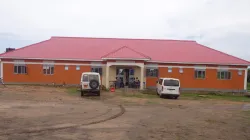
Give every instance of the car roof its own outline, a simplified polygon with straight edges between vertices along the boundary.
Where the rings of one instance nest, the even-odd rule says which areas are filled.
[[[101,75],[99,73],[95,72],[83,72],[82,75],[86,74],[89,75],[89,74],[94,75]]]
[[[159,79],[168,80],[178,80],[179,82],[179,79],[173,78],[161,78]]]

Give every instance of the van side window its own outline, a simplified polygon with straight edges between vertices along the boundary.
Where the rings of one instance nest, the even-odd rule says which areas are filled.
[[[162,85],[163,79],[160,79],[159,82],[160,85]]]

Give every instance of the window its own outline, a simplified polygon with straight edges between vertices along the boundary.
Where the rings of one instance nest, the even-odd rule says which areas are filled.
[[[146,69],[146,76],[149,77],[158,77],[158,69],[152,69],[154,68],[150,69]]]
[[[25,64],[15,64],[14,67],[14,73],[17,74],[27,74],[27,68]]]
[[[44,64],[43,67],[43,73],[47,75],[51,75],[54,74],[54,65],[50,64]]]
[[[179,73],[183,73],[183,68],[180,68],[179,71]]]
[[[174,80],[170,79],[172,80],[164,80],[164,86],[179,86],[179,81],[178,80]]]
[[[238,75],[242,75],[242,70],[238,70]]]
[[[217,74],[217,78],[219,79],[226,80],[231,79],[231,72],[229,71],[218,71]]]
[[[201,69],[196,69],[195,72],[195,78],[198,79],[204,79],[205,77],[205,70]]]
[[[27,68],[25,64],[24,60],[14,60],[14,73],[17,74],[27,74]]]
[[[100,74],[101,76],[102,74],[102,68],[98,67],[99,68],[91,68],[91,72],[95,72]]]
[[[66,70],[70,69],[69,68],[66,64],[65,69]]]
[[[162,85],[163,79],[160,79],[159,82],[160,85]]]
[[[134,69],[129,69],[129,73],[130,75],[134,75]]]
[[[76,70],[80,70],[80,66],[76,66]]]
[[[172,67],[168,67],[168,72],[171,73],[172,71]]]

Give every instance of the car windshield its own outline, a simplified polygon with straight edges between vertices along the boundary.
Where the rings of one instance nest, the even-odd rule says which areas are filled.
[[[87,82],[94,79],[95,80],[99,80],[98,77],[98,75],[83,75],[82,80],[83,82]]]
[[[177,80],[164,80],[164,86],[179,86],[179,81]]]

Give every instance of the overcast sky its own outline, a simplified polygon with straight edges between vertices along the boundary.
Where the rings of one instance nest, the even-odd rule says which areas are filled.
[[[12,47],[19,48],[29,44],[48,39],[52,36],[67,36],[90,37],[136,38],[169,39],[182,39],[195,40],[200,43],[210,47],[236,56],[250,61],[250,0],[38,0],[0,0],[0,52],[4,51],[6,47]]]

